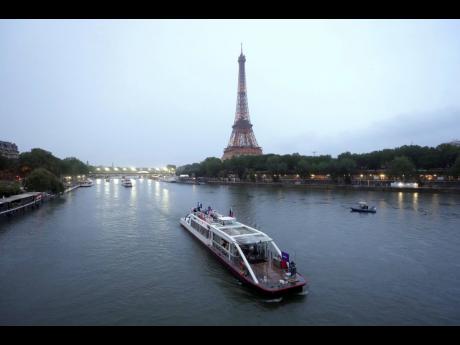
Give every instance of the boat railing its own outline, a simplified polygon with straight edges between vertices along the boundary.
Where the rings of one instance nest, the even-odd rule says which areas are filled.
[[[255,275],[250,265],[242,251],[239,245],[235,244],[235,246],[237,249],[241,258],[243,261],[247,269],[255,283],[257,284],[259,283],[258,280]]]

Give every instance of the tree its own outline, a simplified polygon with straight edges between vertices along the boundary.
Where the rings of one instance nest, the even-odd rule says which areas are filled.
[[[307,175],[311,172],[312,168],[312,166],[310,162],[306,158],[302,158],[298,160],[295,170],[295,172],[302,176],[306,176]]]
[[[439,153],[440,160],[439,163],[439,167],[446,168],[451,167],[455,162],[457,158],[460,153],[460,147],[455,146],[450,144],[442,144],[436,147],[436,148]]]
[[[7,197],[13,195],[19,194],[21,192],[19,183],[10,181],[0,181],[0,198],[3,197]]]
[[[64,191],[64,187],[61,181],[54,175],[49,171],[43,168],[39,168],[32,171],[25,180],[25,188],[29,191],[45,192],[60,193]]]
[[[267,159],[267,169],[270,173],[275,174],[277,174],[286,173],[288,168],[287,163],[283,162],[280,156],[273,156]]]
[[[460,177],[460,154],[459,154],[456,159],[454,163],[449,172],[450,172],[450,174],[456,177]]]
[[[30,152],[24,152],[19,155],[19,162],[20,170],[23,175],[26,175],[35,169],[39,168],[43,168],[47,170],[57,176],[61,176],[61,160],[53,155],[49,152],[45,150],[37,148],[33,148]]]
[[[390,175],[390,176],[397,177],[403,177],[404,180],[406,177],[410,177],[414,175],[416,170],[414,164],[410,159],[405,156],[395,157],[391,162],[388,163],[388,171]]]
[[[355,172],[356,167],[356,163],[353,159],[348,156],[341,156],[341,158],[337,160],[331,162],[330,166],[331,166],[329,171],[334,178],[336,178],[340,177],[341,180],[343,177],[346,183],[351,183],[351,179],[350,175]]]
[[[200,170],[202,171],[204,176],[209,177],[217,177],[220,170],[221,170],[222,166],[222,162],[219,158],[213,157],[208,157],[200,164],[201,168]]]
[[[0,170],[11,170],[16,168],[17,164],[17,160],[15,159],[7,158],[1,155],[0,156]]]
[[[89,167],[84,163],[78,159],[74,157],[64,158],[60,163],[61,169],[61,173],[65,175],[84,175],[89,173]]]

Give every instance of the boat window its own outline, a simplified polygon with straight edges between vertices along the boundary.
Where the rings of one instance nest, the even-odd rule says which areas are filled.
[[[203,236],[206,238],[209,238],[209,234],[210,232],[207,228],[203,226],[194,219],[192,219],[191,224],[192,227],[196,230]]]
[[[270,246],[271,242],[258,242],[260,243],[255,243],[240,245],[242,251],[249,263],[258,263],[267,261],[273,258],[273,254],[272,250],[273,246]]]

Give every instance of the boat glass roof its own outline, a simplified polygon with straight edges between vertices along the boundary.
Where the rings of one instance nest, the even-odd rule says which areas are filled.
[[[257,232],[244,226],[241,226],[240,225],[236,226],[222,227],[219,229],[224,232],[230,236],[235,236],[242,235],[253,234],[257,233]]]
[[[244,244],[242,245],[249,244],[263,242],[271,241],[272,239],[262,233],[257,233],[259,234],[253,234],[234,238],[238,244]]]

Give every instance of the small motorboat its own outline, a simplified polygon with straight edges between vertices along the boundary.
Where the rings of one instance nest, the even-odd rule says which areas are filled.
[[[351,212],[372,213],[376,213],[376,209],[375,206],[369,207],[366,202],[362,201],[360,202],[359,202],[357,207],[351,207]]]

